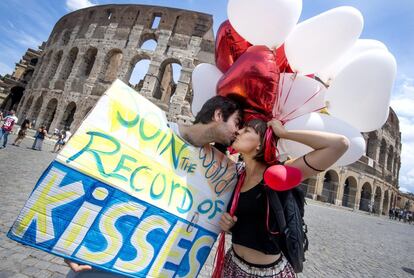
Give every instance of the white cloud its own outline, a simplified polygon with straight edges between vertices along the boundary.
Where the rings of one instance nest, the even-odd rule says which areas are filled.
[[[25,47],[28,47],[35,48],[41,44],[41,40],[30,35],[22,31],[21,31],[19,35],[17,37],[16,35],[15,41]]]
[[[399,189],[400,191],[405,193],[409,192],[409,190],[405,188],[401,187]]]
[[[396,89],[396,94],[392,96],[391,106],[397,114],[400,121],[400,128],[402,139],[401,161],[400,178],[399,180],[400,190],[406,192],[414,192],[414,79],[403,75],[400,80],[401,80],[399,85]]]
[[[13,69],[9,66],[5,64],[0,62],[0,73],[1,75],[10,74],[13,72]]]
[[[67,0],[66,2],[66,6],[70,11],[74,11],[76,10],[85,8],[96,5],[96,4],[88,0]]]

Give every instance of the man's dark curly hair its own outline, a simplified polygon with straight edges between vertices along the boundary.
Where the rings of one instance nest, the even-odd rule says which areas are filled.
[[[210,123],[213,119],[214,113],[218,108],[222,113],[223,119],[226,123],[228,119],[234,112],[239,111],[241,116],[242,110],[240,105],[236,102],[226,97],[220,96],[215,96],[206,101],[206,102],[201,109],[197,114],[195,118],[194,124],[200,123],[205,124]]]

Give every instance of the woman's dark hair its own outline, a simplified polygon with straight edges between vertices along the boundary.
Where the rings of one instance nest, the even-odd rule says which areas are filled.
[[[260,119],[254,119],[245,123],[244,128],[249,127],[253,129],[260,137],[260,147],[257,153],[254,158],[257,162],[267,163],[265,160],[265,135],[267,128],[267,123],[264,121]]]
[[[215,111],[219,108],[222,113],[225,123],[231,115],[237,111],[241,112],[241,108],[238,103],[226,97],[220,96],[215,96],[207,100],[204,104],[201,109],[197,114],[195,118],[194,124],[200,123],[207,124],[211,122],[213,118]]]
[[[30,120],[29,119],[25,119],[21,125],[23,127],[25,127],[25,125],[29,125],[30,124]]]

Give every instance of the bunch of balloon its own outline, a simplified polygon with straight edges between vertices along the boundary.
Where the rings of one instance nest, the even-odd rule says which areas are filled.
[[[194,92],[192,111],[195,115],[206,100],[216,94],[233,98],[245,104],[247,115],[260,114],[266,119],[276,118],[282,122],[288,130],[318,130],[346,135],[350,142],[350,146],[346,153],[336,162],[335,166],[341,166],[353,163],[363,155],[366,143],[361,133],[378,129],[385,123],[388,115],[390,96],[395,77],[396,67],[395,59],[383,43],[373,40],[359,39],[363,29],[364,22],[362,14],[355,8],[347,6],[335,8],[298,23],[302,8],[302,0],[256,0],[253,6],[249,0],[229,0],[227,10],[229,20],[222,23],[216,37],[215,57],[216,65],[200,64],[195,69],[192,77]],[[299,156],[309,152],[310,148],[299,143],[281,139],[278,143],[278,150],[281,155]],[[329,113],[325,114],[319,113],[322,109]]]

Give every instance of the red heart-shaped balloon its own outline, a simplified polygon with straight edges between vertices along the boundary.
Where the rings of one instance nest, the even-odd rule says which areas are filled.
[[[281,72],[292,73],[293,71],[290,66],[287,59],[284,48],[284,44],[283,43],[280,47],[275,50],[276,58],[276,62],[279,67],[280,71]]]
[[[250,108],[271,117],[272,110],[277,96],[277,90],[279,82],[280,72],[279,68],[276,62],[276,54],[266,46],[252,46],[243,54],[237,60],[221,78],[217,85],[217,95],[226,96],[232,98],[245,104],[246,108]]]
[[[215,57],[216,65],[222,72],[226,72],[235,61],[252,45],[237,33],[228,20],[225,20],[220,26],[217,33],[215,47]]]
[[[276,191],[283,191],[291,189],[299,185],[302,179],[302,174],[300,170],[294,167],[287,166],[283,165],[273,165],[266,170],[264,174],[264,180],[267,185],[272,189]]]

